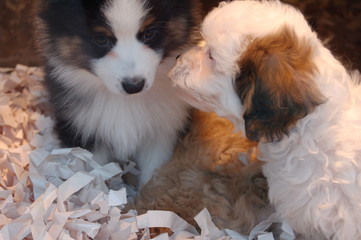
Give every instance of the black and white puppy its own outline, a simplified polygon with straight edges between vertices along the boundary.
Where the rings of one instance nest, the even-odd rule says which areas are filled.
[[[187,120],[188,106],[177,97],[167,77],[167,73],[174,63],[174,57],[198,40],[199,24],[206,10],[219,1],[210,1],[207,6],[198,0],[168,0],[162,1],[150,0],[44,0],[39,7],[37,22],[37,32],[40,48],[45,59],[46,83],[56,122],[56,130],[63,144],[70,147],[79,146],[91,150],[99,161],[114,159],[121,161],[134,157],[141,172],[139,181],[141,185],[150,178],[154,170],[169,159],[179,131],[183,128]]]

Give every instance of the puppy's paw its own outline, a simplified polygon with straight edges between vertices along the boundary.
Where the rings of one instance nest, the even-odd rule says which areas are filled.
[[[262,165],[258,163],[253,163],[249,165],[248,165],[243,169],[244,173],[244,177],[248,180],[244,181],[248,184],[247,189],[248,189],[246,193],[250,201],[254,207],[258,208],[262,208],[268,205],[269,202],[268,197],[268,183],[266,177],[263,175],[262,170]]]
[[[261,177],[255,177],[252,179],[251,180],[251,186],[250,190],[252,193],[252,195],[257,196],[259,201],[255,201],[255,206],[259,207],[260,208],[265,207],[268,203],[268,186],[267,179],[263,176],[259,176]]]

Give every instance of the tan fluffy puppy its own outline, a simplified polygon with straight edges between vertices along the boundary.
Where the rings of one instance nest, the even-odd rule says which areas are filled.
[[[217,114],[194,111],[192,129],[178,145],[172,160],[157,171],[156,175],[141,189],[136,204],[137,210],[141,213],[151,210],[169,210],[175,212],[191,224],[195,225],[194,216],[204,208],[208,209],[215,224],[220,228],[233,229],[243,233],[248,233],[258,222],[262,211],[268,202],[267,195],[267,186],[266,179],[262,176],[261,164],[254,159],[253,152],[256,144],[247,140],[234,132],[233,126],[229,121],[218,117]],[[244,165],[237,157],[241,154],[250,159],[250,165]]]

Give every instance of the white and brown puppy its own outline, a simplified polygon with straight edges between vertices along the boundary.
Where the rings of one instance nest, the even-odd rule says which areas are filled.
[[[310,239],[361,239],[361,86],[356,85],[360,78],[358,73],[350,74],[322,43],[307,23],[303,15],[295,8],[277,1],[236,1],[222,5],[207,16],[202,27],[202,33],[206,43],[203,47],[194,48],[180,57],[170,76],[186,101],[203,110],[214,111],[220,115],[229,119],[240,129],[244,129],[248,139],[259,141],[260,159],[266,161],[263,171],[269,182],[269,196],[278,213],[290,222],[294,230]]]

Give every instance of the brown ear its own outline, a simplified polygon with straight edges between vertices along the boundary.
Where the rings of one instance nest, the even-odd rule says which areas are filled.
[[[316,67],[312,61],[312,47],[305,41],[298,39],[294,32],[285,27],[276,34],[253,40],[239,60],[240,73],[236,79],[236,89],[245,108],[244,118],[245,122],[246,134],[249,139],[255,141],[265,140],[269,142],[281,140],[284,135],[288,135],[290,128],[300,119],[304,117],[315,109],[315,107],[324,102],[324,98],[317,87],[313,79]]]

